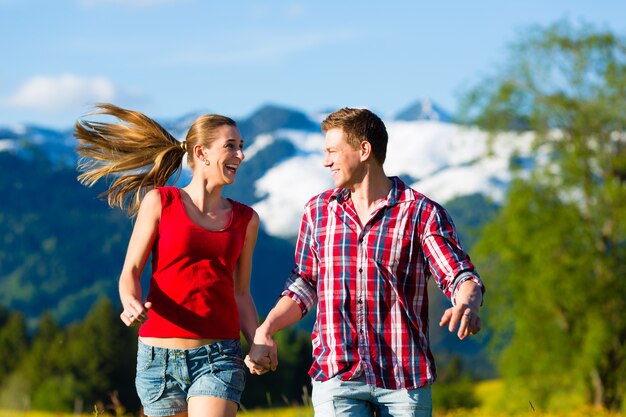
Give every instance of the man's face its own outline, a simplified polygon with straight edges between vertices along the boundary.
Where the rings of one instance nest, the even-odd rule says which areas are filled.
[[[335,187],[342,188],[349,188],[362,180],[362,172],[361,153],[359,149],[355,149],[346,142],[343,130],[339,128],[334,128],[326,131],[325,150],[325,157],[324,166],[330,168]]]

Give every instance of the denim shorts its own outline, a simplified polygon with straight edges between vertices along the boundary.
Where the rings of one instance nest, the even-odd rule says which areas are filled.
[[[149,346],[139,341],[138,346],[136,382],[136,388],[143,407],[145,415],[159,417],[187,412],[187,403],[191,396],[209,396],[227,399],[239,405],[241,396],[245,383],[245,369],[239,340],[229,339],[192,349],[172,349]]]
[[[385,389],[367,385],[363,376],[350,380],[345,381],[336,376],[324,382],[312,380],[312,401],[315,417],[360,417],[364,416],[397,417],[432,417],[432,397],[430,385],[414,389]]]

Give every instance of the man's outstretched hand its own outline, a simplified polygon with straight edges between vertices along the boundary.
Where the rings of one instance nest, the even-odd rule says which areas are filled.
[[[450,332],[454,332],[458,325],[457,337],[462,340],[468,336],[473,335],[479,332],[481,328],[481,320],[478,312],[482,301],[482,292],[480,286],[472,281],[464,281],[456,294],[456,305],[446,310],[441,319],[439,325],[442,327],[447,325]]]

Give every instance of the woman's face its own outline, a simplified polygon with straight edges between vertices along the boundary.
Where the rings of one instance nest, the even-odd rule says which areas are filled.
[[[243,140],[237,127],[226,125],[222,125],[215,130],[215,139],[211,142],[209,146],[204,148],[204,157],[211,163],[208,165],[203,165],[203,168],[209,172],[211,176],[222,180],[218,182],[226,184],[230,184],[234,182],[236,173],[241,163],[244,159],[243,148]]]

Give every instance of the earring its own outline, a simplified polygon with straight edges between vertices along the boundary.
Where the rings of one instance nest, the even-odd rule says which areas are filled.
[[[208,166],[210,165],[210,161],[208,159],[204,159],[204,163],[207,167]]]

